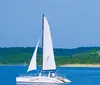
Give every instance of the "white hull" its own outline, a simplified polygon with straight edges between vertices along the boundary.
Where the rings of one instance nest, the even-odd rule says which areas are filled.
[[[21,77],[17,77],[16,80],[17,83],[65,83],[66,82],[67,83],[72,82],[70,80],[62,78],[64,79],[62,79],[59,77],[51,78],[53,77],[40,76],[35,76],[37,77],[31,76],[19,76]]]

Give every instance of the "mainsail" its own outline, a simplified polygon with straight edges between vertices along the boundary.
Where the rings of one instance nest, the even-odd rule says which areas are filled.
[[[56,66],[54,56],[53,48],[51,36],[50,29],[47,19],[43,16],[43,22],[44,20],[43,26],[44,24],[43,29],[43,65],[42,70],[55,70],[56,68]]]
[[[27,72],[31,71],[32,70],[36,70],[37,69],[36,62],[37,51],[40,40],[41,39],[39,39],[37,44],[33,55],[28,68]]]

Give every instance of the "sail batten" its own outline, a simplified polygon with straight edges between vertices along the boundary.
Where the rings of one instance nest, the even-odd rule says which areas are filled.
[[[50,29],[47,19],[44,17],[44,21],[43,19],[44,23],[43,26],[44,24],[43,28],[44,26],[43,33],[44,33],[43,36],[43,66],[42,70],[55,70],[56,68],[56,66],[54,56],[53,48],[51,36]]]
[[[32,70],[36,70],[37,68],[36,61],[37,51],[40,40],[41,39],[39,39],[35,49],[31,60],[27,71],[28,72]]]

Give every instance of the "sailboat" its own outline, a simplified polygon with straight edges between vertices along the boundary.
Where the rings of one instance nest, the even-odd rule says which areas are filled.
[[[56,65],[54,55],[52,41],[51,37],[50,28],[47,20],[45,16],[44,15],[43,13],[42,20],[42,40],[43,54],[43,59],[42,70],[39,74],[38,76],[22,76],[16,77],[16,82],[19,83],[63,83],[67,82],[67,83],[71,82],[69,79],[60,77],[56,75],[55,75],[54,71],[56,70]],[[33,70],[37,70],[36,60],[37,52],[38,47],[40,42],[40,38],[38,41],[35,49],[31,60],[27,71],[28,72]],[[48,71],[49,71],[48,74],[49,75],[44,76],[46,75],[42,75],[42,71]]]

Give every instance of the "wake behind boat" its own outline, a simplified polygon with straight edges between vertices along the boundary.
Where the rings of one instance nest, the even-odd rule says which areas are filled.
[[[51,37],[50,28],[47,20],[46,17],[45,18],[43,13],[42,22],[42,41],[43,55],[43,59],[42,70],[39,74],[38,76],[22,76],[16,77],[16,82],[19,83],[59,83],[72,82],[66,78],[58,77],[55,73],[54,71],[56,70],[56,66],[54,56],[52,41]],[[28,68],[27,72],[34,70],[37,70],[36,59],[38,46],[40,41],[40,39],[39,39],[37,44],[33,55]],[[44,76],[42,72],[44,71],[49,71],[47,76]]]

